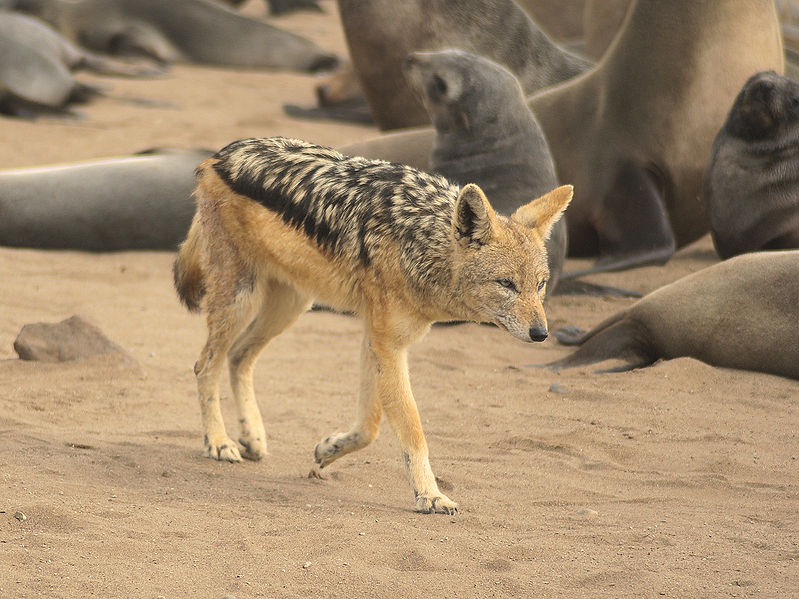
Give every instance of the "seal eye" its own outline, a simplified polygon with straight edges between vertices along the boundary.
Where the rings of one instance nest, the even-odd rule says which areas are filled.
[[[508,278],[503,278],[495,281],[504,288],[508,289],[516,293],[519,293],[518,287],[514,281]]]

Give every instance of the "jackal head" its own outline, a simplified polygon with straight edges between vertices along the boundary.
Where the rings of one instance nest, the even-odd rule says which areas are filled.
[[[496,324],[523,341],[543,341],[548,336],[547,323],[543,305],[549,275],[545,243],[552,228],[572,199],[573,186],[562,186],[519,208],[509,218],[496,214],[480,188],[472,183],[463,187],[456,201],[452,232],[455,254],[453,263],[454,289],[459,301],[472,312],[474,318]]]

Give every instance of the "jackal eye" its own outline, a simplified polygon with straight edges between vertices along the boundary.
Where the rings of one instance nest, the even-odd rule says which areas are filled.
[[[539,283],[538,290],[539,293],[543,292],[548,282],[545,278],[544,280],[543,280]]]
[[[501,278],[496,281],[499,285],[516,293],[519,293],[518,287],[514,281],[508,278]]]

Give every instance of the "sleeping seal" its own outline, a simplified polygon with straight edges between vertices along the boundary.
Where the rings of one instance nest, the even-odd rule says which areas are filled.
[[[723,259],[739,254],[763,249],[786,249],[799,248],[799,83],[771,71],[754,74],[744,86],[735,101],[726,122],[715,139],[705,180],[705,199],[714,246]]]
[[[42,167],[0,171],[0,246],[97,251],[145,250],[174,250],[185,236],[196,209],[190,196],[195,185],[194,170],[199,163],[214,152],[198,150],[157,150],[133,156]]]
[[[457,50],[445,50],[432,52],[414,52],[404,60],[403,69],[411,88],[419,97],[429,114],[436,131],[430,158],[430,170],[439,174],[458,184],[476,183],[486,192],[497,212],[509,216],[520,206],[558,186],[554,165],[543,132],[527,105],[520,83],[509,70],[488,59]],[[566,254],[566,229],[562,218],[553,228],[547,247],[550,276],[547,290],[551,295],[557,284]]]
[[[588,333],[575,336],[554,333],[563,342],[582,345],[576,352],[565,358],[545,365],[554,370],[583,366],[609,360],[620,360],[622,364],[602,372],[625,371],[650,365],[659,359],[671,359],[684,356],[696,358],[711,365],[769,373],[799,379],[799,275],[799,251],[774,251],[741,255],[694,273],[652,292],[628,308],[609,318]]]
[[[570,78],[587,69],[591,63],[562,49],[549,39],[524,11],[511,0],[462,0],[458,2],[429,2],[425,0],[369,0],[338,0],[339,11],[349,47],[351,59],[378,127],[385,130],[429,124],[428,114],[409,88],[401,70],[402,61],[411,51],[456,48],[489,58],[505,66],[518,77],[526,94]]]
[[[249,18],[223,5],[207,0],[10,0],[16,9],[35,15],[50,23],[71,40],[93,50],[116,54],[145,56],[163,63],[176,62],[193,62],[213,65],[314,71],[333,68],[338,60],[334,55],[321,49],[311,41],[263,22]]]
[[[100,74],[128,76],[153,75],[155,71],[115,62],[79,48],[65,39],[48,25],[32,17],[18,13],[0,11],[0,112],[15,115],[34,115],[39,112],[66,111],[69,103],[82,101],[99,92],[99,88],[81,82],[74,78],[71,71],[81,69],[90,70]]]

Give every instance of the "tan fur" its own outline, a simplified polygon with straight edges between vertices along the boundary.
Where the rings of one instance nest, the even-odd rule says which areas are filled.
[[[198,168],[197,211],[187,241],[183,244],[175,264],[175,280],[180,295],[189,306],[201,295],[210,334],[195,368],[203,420],[206,456],[222,460],[240,461],[242,454],[226,433],[219,407],[219,377],[226,358],[242,429],[240,438],[244,457],[258,459],[266,455],[266,435],[253,392],[252,371],[257,356],[268,341],[289,326],[310,306],[312,299],[358,313],[364,319],[365,333],[361,354],[361,385],[355,422],[349,432],[334,434],[320,442],[315,449],[316,472],[344,455],[365,446],[375,439],[384,413],[400,441],[418,512],[454,513],[458,506],[439,491],[429,463],[427,446],[408,377],[407,347],[425,334],[434,320],[461,319],[493,322],[528,342],[535,331],[546,333],[546,320],[542,306],[548,267],[543,243],[573,195],[570,186],[562,187],[522,208],[511,218],[496,215],[478,186],[466,185],[458,197],[448,243],[448,280],[422,284],[400,264],[400,240],[383,231],[379,251],[366,267],[320,247],[300,229],[290,226],[276,213],[249,198],[233,192],[214,170],[215,159],[208,159]],[[519,292],[513,293],[499,281],[510,282]],[[465,230],[464,222],[476,225]]]

